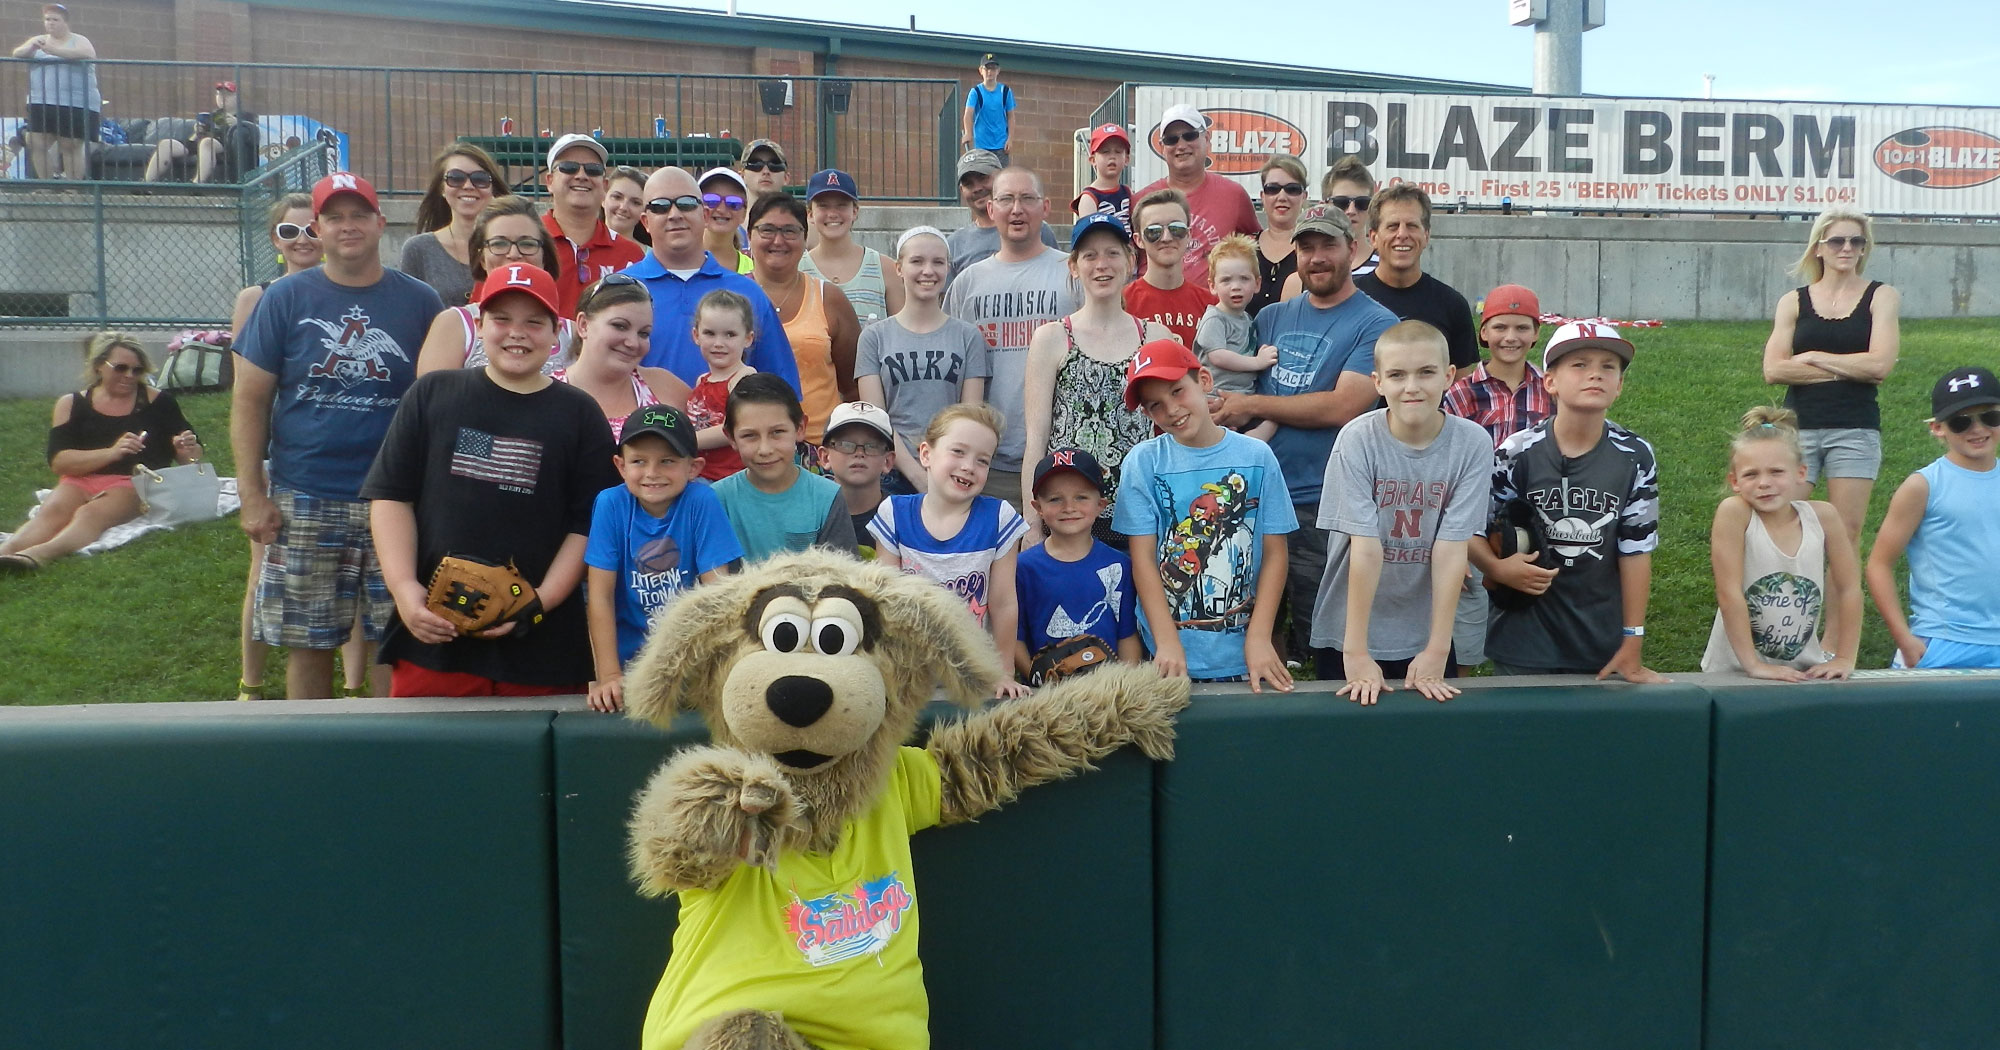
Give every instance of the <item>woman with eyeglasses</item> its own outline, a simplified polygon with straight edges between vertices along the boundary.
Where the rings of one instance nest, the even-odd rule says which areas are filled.
[[[1273,154],[1267,160],[1259,176],[1261,191],[1260,199],[1265,227],[1257,238],[1259,287],[1245,308],[1252,318],[1266,306],[1283,300],[1286,281],[1297,271],[1297,257],[1292,238],[1306,201],[1308,176],[1304,165],[1298,157],[1288,154]]]
[[[470,269],[475,288],[484,282],[488,274],[511,263],[540,267],[561,282],[560,261],[533,203],[524,198],[510,195],[491,200],[475,221],[468,238]],[[417,362],[417,376],[441,369],[484,367],[488,359],[478,331],[479,304],[471,303],[448,308],[437,316],[428,333]],[[566,364],[567,356],[562,349],[570,344],[574,330],[569,318],[559,320],[557,347],[542,370],[547,374]]]
[[[651,349],[650,337],[654,319],[652,299],[643,283],[625,274],[610,274],[584,292],[568,350],[572,363],[551,373],[550,377],[583,390],[593,396],[611,424],[614,440],[621,440],[625,418],[646,405],[663,403],[685,410],[690,388],[668,370],[639,364]]]
[[[801,260],[800,270],[810,276],[822,277],[841,288],[864,327],[902,309],[902,283],[886,271],[894,269],[877,250],[861,245],[850,236],[859,213],[858,191],[850,174],[829,168],[811,176],[807,202],[810,231],[818,239]]]
[[[138,517],[145,509],[131,477],[140,465],[155,470],[200,459],[204,449],[170,393],[149,390],[145,380],[153,368],[144,350],[132,336],[107,331],[86,342],[85,388],[56,400],[47,446],[48,462],[59,479],[27,524],[0,545],[0,571],[34,571],[97,540],[105,530]]]
[[[853,372],[860,327],[853,308],[838,286],[801,272],[808,216],[805,204],[787,194],[771,194],[757,200],[750,212],[750,251],[754,266],[752,276],[776,309],[796,361],[806,416],[805,440],[815,447],[822,441],[825,422],[836,404],[860,399]]]
[[[753,272],[753,261],[743,250],[748,244],[745,226],[750,192],[743,178],[730,168],[718,167],[704,172],[697,181],[702,210],[702,240],[704,249],[727,271],[748,275]]]
[[[1784,404],[1798,414],[1799,438],[1806,469],[1805,488],[1793,498],[1806,499],[1821,478],[1826,480],[1827,499],[1836,509],[1858,551],[1872,489],[1881,465],[1880,413],[1876,389],[1893,372],[1899,351],[1900,296],[1895,288],[1862,276],[1874,240],[1871,218],[1858,210],[1837,206],[1820,213],[1812,225],[1804,253],[1790,271],[1809,283],[1783,295],[1777,304],[1772,332],[1764,348],[1763,371],[1766,382],[1788,387]]]
[[[432,177],[418,207],[415,225],[420,232],[403,243],[399,265],[400,270],[430,285],[447,305],[466,304],[475,285],[471,267],[473,261],[470,242],[473,226],[490,201],[509,192],[497,162],[479,146],[454,142],[434,157]]]
[[[611,169],[607,177],[608,183],[603,205],[604,221],[613,233],[650,247],[652,239],[640,220],[643,214],[645,201],[644,188],[649,173],[633,166],[620,165]]]
[[[1131,239],[1123,224],[1107,213],[1084,215],[1073,227],[1068,272],[1082,289],[1083,303],[1074,314],[1038,327],[1029,344],[1024,402],[1025,464],[1037,464],[1050,448],[1077,447],[1093,454],[1108,476],[1106,496],[1115,496],[1123,457],[1140,442],[1153,437],[1154,425],[1143,412],[1125,407],[1124,390],[1128,362],[1145,342],[1177,338],[1167,326],[1137,317],[1126,310],[1122,293],[1135,267]],[[1021,505],[1030,525],[1030,544],[1041,535],[1042,527],[1032,505],[1032,475],[1023,471]],[[1126,549],[1126,539],[1110,530],[1111,508],[1107,503],[1093,529],[1095,536],[1118,549]]]
[[[1369,209],[1375,186],[1373,176],[1356,155],[1346,155],[1336,162],[1321,181],[1322,202],[1341,209],[1349,220],[1356,246],[1369,246]],[[1379,255],[1371,249],[1365,256],[1358,251],[1354,252],[1350,276],[1355,277],[1373,273],[1379,264]],[[1295,272],[1286,278],[1279,300],[1288,300],[1300,294],[1303,288],[1301,277]]]

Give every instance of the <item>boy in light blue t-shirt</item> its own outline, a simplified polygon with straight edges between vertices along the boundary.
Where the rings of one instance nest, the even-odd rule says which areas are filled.
[[[1289,692],[1293,680],[1272,645],[1272,634],[1287,572],[1287,534],[1298,530],[1297,520],[1278,461],[1267,444],[1218,426],[1209,412],[1210,374],[1178,340],[1164,339],[1142,345],[1128,366],[1124,398],[1127,408],[1143,410],[1164,434],[1137,445],[1124,459],[1112,528],[1131,537],[1134,585],[1139,599],[1141,633],[1163,674],[1185,674],[1197,680],[1247,680],[1255,693],[1266,682]]]
[[[658,404],[643,407],[626,418],[616,462],[625,484],[604,489],[595,501],[585,554],[590,638],[596,677],[589,686],[588,700],[593,710],[622,710],[622,669],[641,649],[652,623],[671,601],[698,583],[713,583],[742,559],[742,550],[721,504],[708,483],[697,478],[704,464],[698,453],[695,428],[680,410]]]

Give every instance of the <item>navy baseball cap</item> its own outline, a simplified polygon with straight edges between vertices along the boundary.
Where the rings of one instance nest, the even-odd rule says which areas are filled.
[[[1066,471],[1076,473],[1094,486],[1102,494],[1106,486],[1106,476],[1099,462],[1087,451],[1074,448],[1060,448],[1051,451],[1039,461],[1032,476],[1032,491],[1038,494],[1043,482],[1052,475]]]
[[[627,416],[624,422],[620,444],[621,448],[642,436],[653,435],[663,438],[673,451],[686,458],[693,458],[699,455],[695,429],[681,411],[664,404],[655,404],[643,407]]]
[[[814,173],[809,179],[807,197],[809,201],[826,194],[840,194],[852,199],[858,199],[858,192],[852,176],[840,170],[829,168]]]
[[[1093,212],[1078,219],[1072,228],[1070,243],[1070,251],[1075,252],[1085,236],[1096,230],[1108,229],[1116,234],[1121,241],[1130,243],[1130,231],[1115,215],[1103,212]]]

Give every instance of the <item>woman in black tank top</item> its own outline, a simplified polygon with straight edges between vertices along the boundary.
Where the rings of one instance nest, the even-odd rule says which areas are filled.
[[[1870,217],[1850,208],[1831,208],[1814,221],[1806,250],[1792,272],[1809,283],[1782,296],[1776,308],[1773,330],[1764,350],[1763,369],[1766,382],[1787,386],[1786,405],[1797,412],[1810,485],[1825,476],[1828,500],[1839,512],[1858,551],[1873,483],[1880,466],[1880,417],[1876,388],[1892,372],[1898,354],[1900,296],[1894,288],[1862,276],[1874,239]]]

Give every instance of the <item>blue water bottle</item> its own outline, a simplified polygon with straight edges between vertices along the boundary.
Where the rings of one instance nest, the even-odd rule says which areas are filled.
[[[653,122],[654,133],[656,138],[664,138],[668,137],[668,129],[667,124],[663,115],[656,115]]]

